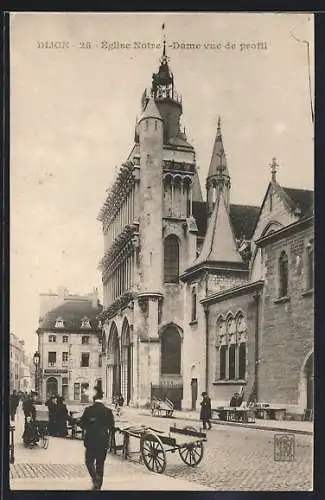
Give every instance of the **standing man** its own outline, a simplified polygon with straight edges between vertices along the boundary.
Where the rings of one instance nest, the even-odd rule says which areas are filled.
[[[15,389],[13,391],[10,397],[10,415],[11,421],[15,421],[15,417],[16,413],[20,400],[20,398]]]
[[[97,491],[101,489],[103,481],[104,469],[104,465],[109,445],[109,439],[110,433],[114,432],[114,419],[112,411],[103,404],[103,393],[100,387],[94,387],[95,393],[93,397],[94,404],[86,408],[80,419],[80,425],[84,431],[85,462],[93,483],[93,490]]]
[[[203,398],[200,404],[201,404],[200,418],[203,422],[203,429],[206,429],[206,425],[208,424],[208,428],[209,430],[212,428],[210,420],[211,418],[211,400],[207,393],[203,391],[202,396]]]

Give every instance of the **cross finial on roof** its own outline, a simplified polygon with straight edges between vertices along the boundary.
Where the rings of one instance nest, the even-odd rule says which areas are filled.
[[[160,60],[162,63],[166,63],[168,62],[168,58],[166,54],[166,42],[165,27],[165,23],[162,24],[163,42],[163,52],[162,56]]]
[[[279,166],[275,157],[273,157],[272,162],[269,166],[271,170],[271,176],[272,182],[276,182],[276,178],[277,170]]]

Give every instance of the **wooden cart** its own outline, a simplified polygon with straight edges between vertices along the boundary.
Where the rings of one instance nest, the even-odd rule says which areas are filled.
[[[151,402],[151,410],[152,416],[158,416],[173,417],[174,405],[168,398],[161,399],[154,398]]]
[[[138,426],[131,426],[120,423],[118,427],[115,427],[115,431],[123,435],[123,445],[116,445],[115,438],[115,434],[113,435],[110,450],[116,453],[117,450],[121,450],[122,454],[125,459],[131,458],[132,453],[140,454],[140,459],[151,472],[164,473],[167,464],[166,453],[170,452],[175,453],[177,450],[181,459],[187,466],[195,467],[201,462],[204,452],[204,447],[203,443],[207,441],[206,434],[199,431],[193,427],[189,426],[182,428],[177,428],[176,425],[170,428],[168,433],[144,425]],[[140,442],[139,450],[132,452],[130,450],[130,438],[137,438]]]

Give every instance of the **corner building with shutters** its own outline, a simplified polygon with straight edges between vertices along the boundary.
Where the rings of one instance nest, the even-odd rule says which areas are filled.
[[[231,185],[219,118],[216,136],[206,183],[206,202],[203,198],[194,149],[181,126],[182,100],[176,89],[164,48],[158,72],[153,74],[151,89],[144,92],[141,102],[141,114],[136,124],[133,148],[119,170],[98,217],[104,235],[104,254],[100,264],[103,287],[103,311],[99,317],[103,325],[102,340],[103,357],[102,372],[103,387],[107,400],[121,393],[127,405],[142,406],[153,396],[166,396],[174,402],[175,408],[192,409],[198,407],[201,392],[207,389],[213,401],[226,402],[240,384],[252,392],[256,384],[256,321],[260,322],[261,314],[256,320],[256,294],[263,294],[264,285],[260,262],[261,250],[257,251],[253,239],[266,234],[259,223],[261,207],[230,204]],[[268,189],[277,193],[284,190],[274,181]],[[254,236],[256,226],[260,234]]]

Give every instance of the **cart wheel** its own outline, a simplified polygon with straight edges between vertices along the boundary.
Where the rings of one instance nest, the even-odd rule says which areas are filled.
[[[201,461],[203,457],[204,450],[202,442],[197,442],[195,443],[191,443],[179,448],[179,454],[183,462],[187,465],[191,467],[196,467]],[[187,426],[182,430],[189,430],[196,431],[195,427]]]
[[[159,437],[152,433],[147,433],[141,437],[140,444],[140,449],[142,458],[146,466],[150,471],[159,473],[163,473],[166,467],[166,455],[161,441]]]

